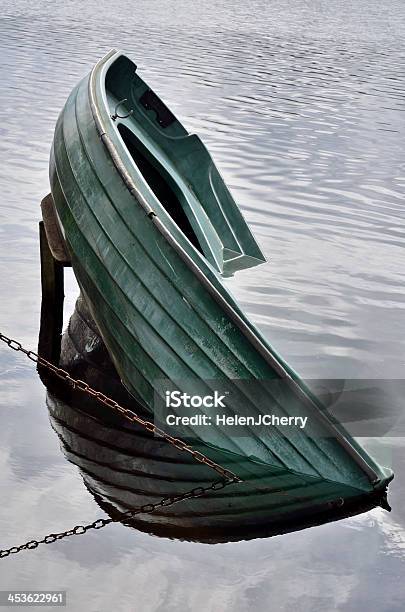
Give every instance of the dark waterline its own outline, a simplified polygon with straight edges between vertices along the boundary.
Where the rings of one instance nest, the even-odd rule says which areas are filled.
[[[35,348],[38,335],[40,299],[38,234],[39,202],[48,191],[48,155],[56,117],[73,85],[113,46],[123,48],[135,61],[141,74],[191,131],[196,131],[207,144],[270,262],[227,282],[250,315],[282,355],[304,377],[403,379],[405,361],[404,316],[405,168],[403,158],[405,94],[403,74],[405,66],[405,8],[401,2],[216,2],[199,6],[191,2],[53,2],[5,1],[2,6],[0,47],[2,52],[0,147],[0,256],[1,280],[0,330]],[[161,539],[120,525],[1,561],[0,589],[67,589],[69,610],[290,610],[368,610],[389,612],[403,609],[405,556],[404,441],[399,436],[377,440],[363,441],[382,463],[393,467],[396,477],[390,488],[391,515],[379,509],[335,523],[273,538],[212,546]],[[28,360],[0,346],[0,496],[0,549],[103,516],[75,466],[65,460],[49,421],[44,388]],[[78,290],[71,275],[67,284],[66,315],[71,313]]]

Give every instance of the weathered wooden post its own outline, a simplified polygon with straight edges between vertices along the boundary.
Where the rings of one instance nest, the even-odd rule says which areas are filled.
[[[39,224],[41,271],[41,283],[42,293],[40,329],[38,347],[38,352],[40,356],[55,364],[59,363],[63,322],[64,286],[64,267],[71,265],[69,256],[65,242],[56,217],[52,195],[48,194],[41,202],[41,207],[43,220]]]

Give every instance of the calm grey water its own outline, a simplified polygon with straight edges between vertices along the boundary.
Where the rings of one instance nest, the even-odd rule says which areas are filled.
[[[111,46],[124,49],[137,62],[141,76],[157,91],[190,130],[198,132],[208,146],[270,261],[228,282],[248,312],[283,356],[305,377],[403,378],[405,363],[405,254],[405,169],[403,144],[405,132],[405,7],[402,1],[228,1],[200,3],[167,0],[138,2],[2,0],[0,23],[1,76],[0,85],[0,261],[1,279],[0,330],[35,348],[39,327],[40,287],[37,229],[40,199],[48,192],[47,164],[54,123],[70,89]],[[190,610],[194,611],[291,610],[399,611],[404,609],[405,533],[405,441],[398,437],[362,441],[397,473],[390,490],[391,514],[378,509],[358,517],[275,538],[211,546],[152,537],[119,525],[0,561],[0,589],[67,589],[70,610]],[[104,515],[85,487],[77,468],[66,461],[49,423],[44,390],[30,362],[2,346],[0,352],[0,549]],[[68,277],[66,314],[71,310],[78,291],[72,276]]]

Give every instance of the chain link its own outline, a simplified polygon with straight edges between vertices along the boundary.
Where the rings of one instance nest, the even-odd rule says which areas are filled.
[[[241,482],[241,479],[231,471],[221,466],[210,459],[200,452],[196,451],[182,440],[172,436],[151,422],[144,419],[131,410],[123,407],[114,400],[101,392],[93,389],[86,382],[72,378],[68,372],[56,366],[33,351],[25,349],[21,343],[4,335],[0,331],[0,340],[9,346],[12,350],[23,353],[32,361],[48,370],[74,388],[79,390],[94,398],[102,404],[112,409],[120,414],[130,422],[139,424],[148,431],[160,437],[176,448],[192,455],[195,460],[210,467],[218,473],[221,477],[230,482]]]
[[[216,491],[225,488],[235,481],[216,481],[205,487],[196,487],[182,494],[171,496],[162,497],[159,502],[145,504],[137,508],[120,514],[113,518],[102,518],[86,525],[78,525],[70,529],[63,532],[49,534],[39,540],[31,540],[21,545],[12,547],[8,549],[0,550],[0,559],[24,550],[31,550],[35,549],[41,544],[50,544],[68,537],[75,535],[82,535],[91,529],[98,530],[110,524],[132,519],[141,514],[149,514],[153,512],[158,508],[171,506],[187,499],[200,497],[211,491]]]

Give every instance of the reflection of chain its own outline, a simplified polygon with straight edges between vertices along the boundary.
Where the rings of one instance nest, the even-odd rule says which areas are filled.
[[[88,384],[83,381],[73,379],[68,372],[56,366],[34,352],[23,348],[20,342],[9,338],[0,332],[0,340],[7,344],[13,350],[24,353],[30,360],[50,371],[58,377],[66,382],[74,388],[79,390],[94,398],[101,403],[119,413],[130,422],[139,424],[147,430],[162,438],[175,447],[192,455],[195,460],[208,466],[214,470],[227,481],[232,482],[241,482],[241,479],[232,472],[222,467],[201,453],[197,451],[180,439],[172,436],[156,426],[151,422],[143,419],[134,412],[127,408],[123,407],[115,401],[102,393],[91,388]]]
[[[146,514],[151,513],[159,507],[166,507],[187,499],[199,497],[210,491],[214,491],[219,490],[233,483],[234,481],[227,480],[227,482],[221,481],[217,481],[205,487],[197,487],[182,494],[163,497],[159,502],[146,504],[138,508],[121,513],[115,518],[106,518],[99,519],[88,525],[78,525],[71,529],[57,534],[53,533],[46,536],[40,540],[33,540],[21,545],[12,547],[8,549],[0,550],[0,558],[5,558],[11,554],[15,554],[23,550],[29,550],[36,549],[41,543],[49,544],[67,537],[75,535],[81,535],[92,529],[100,529],[111,523],[129,520],[140,514]]]

